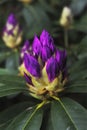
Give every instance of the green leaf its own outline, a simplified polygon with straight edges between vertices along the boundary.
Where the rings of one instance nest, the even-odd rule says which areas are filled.
[[[85,57],[87,57],[87,34],[82,40],[80,44],[79,45],[78,47],[77,45],[76,51],[79,59],[81,59]]]
[[[9,108],[1,112],[0,113],[0,126],[1,128],[2,124],[4,124],[10,120],[11,120],[15,117],[22,112],[31,105],[34,103],[28,102],[23,102],[18,104],[17,104],[13,106],[12,106]],[[15,112],[15,110],[16,110],[16,111]]]
[[[53,127],[51,117],[50,115],[47,121],[46,129],[44,130],[54,130]],[[45,127],[44,126],[44,128],[45,128]]]
[[[86,70],[87,66],[86,62],[87,64],[87,59],[85,58],[82,59],[77,61],[76,61],[74,65],[73,63],[71,67],[70,65],[69,72],[70,74],[75,73],[76,73],[82,70],[83,72],[84,68]]]
[[[7,96],[8,95],[15,94],[20,92],[24,92],[28,90],[25,82],[23,78],[19,76],[11,75],[1,75],[0,78],[0,97]]]
[[[42,7],[42,8],[48,12],[53,14],[56,15],[55,13],[57,13],[55,11],[46,0],[38,0]]]
[[[87,93],[87,81],[85,80],[81,81],[73,82],[67,86],[66,92],[77,93]]]
[[[86,26],[87,20],[87,14],[86,14],[82,16],[80,20],[77,20],[79,21],[74,24],[74,29],[78,31],[80,31],[86,33],[87,33],[87,24]]]
[[[6,69],[0,68],[0,75],[9,75],[13,74],[13,72],[8,70],[9,69]]]
[[[23,18],[24,16],[25,24],[26,24],[25,28],[24,32],[25,31],[25,37],[28,38],[32,38],[35,33],[38,34],[45,28],[49,30],[50,30],[51,24],[51,22],[48,16],[43,8],[41,8],[41,4],[37,3],[33,4],[35,5],[27,5],[23,8],[22,13],[21,11]],[[29,32],[26,31],[27,30],[29,29]]]
[[[19,55],[18,51],[13,51],[11,55],[6,59],[6,62],[5,67],[9,70],[13,72],[14,72],[18,71],[19,63]]]
[[[35,106],[34,108],[32,107],[30,108],[29,108],[15,118],[14,119],[11,123],[6,129],[7,130],[40,130],[41,125],[42,121],[43,113],[42,109],[36,110]]]
[[[85,108],[84,108],[79,104],[72,100],[68,98],[64,98],[66,99],[61,99],[57,101],[53,101],[52,103],[51,110],[51,116],[54,130],[86,130],[87,118],[87,112]]]
[[[9,55],[10,57],[11,53],[12,52],[1,52],[0,55],[0,62],[2,62],[8,58]]]
[[[9,121],[4,124],[0,125],[0,130],[6,130],[7,126],[12,122],[10,121]]]
[[[79,70],[79,73],[77,69],[77,72],[71,73],[70,72],[69,80],[70,82],[73,81],[81,80],[87,78],[87,70],[82,70],[84,71]]]
[[[69,79],[70,83],[72,81],[82,80],[86,78],[87,78],[87,68],[86,70],[87,66],[87,62],[86,58],[82,58],[84,59],[81,59],[76,62],[74,63],[76,64],[72,64],[69,68],[68,73],[69,71]]]

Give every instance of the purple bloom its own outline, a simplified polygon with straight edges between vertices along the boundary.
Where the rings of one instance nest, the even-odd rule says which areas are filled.
[[[39,55],[41,52],[41,44],[37,36],[35,36],[34,39],[32,49],[33,47],[33,53],[34,51],[35,55]]]
[[[26,40],[24,45],[21,50],[21,52],[25,53],[29,48],[30,46],[30,44],[28,40]]]
[[[4,26],[2,37],[6,45],[11,48],[15,48],[16,47],[21,43],[22,39],[22,31],[16,18],[14,14],[10,14],[8,17],[5,27]]]
[[[27,83],[33,85],[31,80],[30,76],[29,76],[25,73],[24,72],[24,76],[25,78]]]
[[[57,62],[55,58],[53,57],[51,57],[47,62],[46,69],[48,76],[48,77],[50,81],[54,80],[54,78],[58,75],[58,71],[59,67]]]
[[[36,77],[40,77],[41,75],[40,70],[40,66],[37,60],[32,56],[30,56],[30,54],[25,53],[24,58],[24,63],[27,70],[30,74]]]
[[[31,47],[29,41],[26,41],[21,51],[22,56],[23,54],[22,61],[23,64],[23,60],[26,68],[29,73],[36,77],[40,77],[41,75],[41,70],[42,66],[40,65],[41,63],[43,66],[43,68],[46,62],[46,69],[48,76],[48,78],[51,82],[57,75],[58,77],[59,72],[63,72],[64,71],[65,73],[66,67],[66,51],[63,51],[57,50],[55,46],[54,47],[54,42],[52,37],[50,35],[46,30],[43,30],[40,36],[40,41],[39,38],[36,36],[35,36],[33,41],[33,45]],[[24,55],[25,53],[25,57]],[[39,60],[40,57],[40,61]],[[40,63],[39,65],[39,61]]]
[[[55,50],[54,41],[52,37],[50,35],[46,30],[43,30],[40,36],[40,39],[42,46],[46,46],[50,48],[50,49],[53,54]]]
[[[14,26],[18,24],[17,20],[14,14],[11,14],[8,16],[7,23],[9,23],[9,24]]]
[[[61,70],[63,70],[66,65],[66,59],[67,57],[65,49],[64,51],[57,50],[56,53],[56,59],[59,65]]]
[[[20,65],[23,61],[24,59],[24,55],[26,51],[27,53],[30,47],[30,44],[28,40],[26,40],[24,46],[22,48],[20,54],[21,52],[20,61]]]
[[[50,35],[46,30],[43,30],[40,36],[40,40],[42,44],[42,46],[48,46],[49,48],[51,41],[53,44],[53,39]]]
[[[52,55],[51,52],[50,48],[44,46],[41,51],[41,57],[43,62],[46,62],[51,56]]]
[[[54,44],[53,38],[50,35],[46,30],[43,30],[39,39],[36,35],[34,38],[32,46],[31,46],[27,40],[25,43],[25,44],[22,49],[21,54],[24,54],[24,59],[23,57],[22,62],[25,68],[22,68],[22,73],[24,69],[24,76],[28,85],[31,96],[32,94],[35,97],[41,98],[42,95],[42,98],[47,95],[48,98],[48,95],[53,93],[54,94],[58,92],[63,90],[64,83],[66,83],[67,72],[66,65],[66,51],[63,51],[57,50]],[[61,87],[62,85],[62,89]]]

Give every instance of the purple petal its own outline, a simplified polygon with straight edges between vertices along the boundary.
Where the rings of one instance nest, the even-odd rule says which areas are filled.
[[[66,62],[67,56],[65,49],[64,51],[57,50],[56,53],[56,59],[59,65],[60,65],[60,69],[62,69],[66,66]]]
[[[21,54],[20,57],[20,64],[23,62],[24,58],[24,53],[27,52],[30,46],[30,44],[28,40],[26,40],[23,47],[22,48],[20,54]]]
[[[26,40],[23,47],[22,46],[21,52],[24,52],[28,50],[30,46],[30,44],[28,40]]]
[[[51,50],[53,54],[55,50],[55,48],[54,41],[50,34],[45,30],[43,30],[40,36],[40,39],[42,46],[48,46]]]
[[[6,25],[3,30],[3,36],[5,32],[6,33],[9,35],[10,35],[14,36],[13,31],[14,30],[10,30],[8,31],[6,27]]]
[[[47,62],[46,69],[48,76],[48,77],[50,81],[54,80],[54,78],[58,75],[58,71],[59,67],[55,58],[53,57],[51,57]]]
[[[53,42],[50,43],[50,48],[53,54],[56,50],[56,48]]]
[[[39,55],[41,51],[41,44],[37,36],[35,36],[34,39],[32,49],[33,47],[33,52],[37,55]]]
[[[41,53],[41,57],[43,62],[46,62],[51,56],[51,50],[47,47],[43,47]]]
[[[30,56],[30,54],[25,53],[24,56],[24,63],[27,70],[27,72],[28,70],[30,74],[36,77],[40,77],[41,75],[40,70],[40,66],[37,60],[32,56]]]
[[[18,23],[16,18],[14,14],[10,14],[8,17],[7,22],[8,23],[14,26],[18,24],[16,23]]]
[[[24,76],[27,83],[32,85],[32,82],[30,76],[29,76],[25,73],[24,72]]]

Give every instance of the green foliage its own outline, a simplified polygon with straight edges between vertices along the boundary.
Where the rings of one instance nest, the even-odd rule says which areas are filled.
[[[42,29],[46,27],[46,29],[48,29],[49,30],[51,26],[51,23],[49,18],[42,7],[41,6],[40,4],[35,4],[34,6],[30,5],[28,6],[27,4],[27,6],[23,8],[21,16],[22,14],[25,20],[26,28],[25,28],[25,37],[28,38],[32,38],[32,37],[35,33],[39,34],[37,33],[41,32]],[[26,30],[28,30],[30,31],[26,31]]]
[[[85,14],[85,15],[81,17],[81,19],[74,24],[74,29],[85,33],[87,34],[87,24],[86,26],[87,20],[87,14]]]
[[[34,129],[39,130],[41,125],[42,119],[43,114],[41,110],[40,110],[36,112],[35,113],[35,108],[31,108],[24,111],[24,112],[20,114],[16,117],[15,117],[8,127],[6,128],[7,130],[11,129],[16,130],[30,130],[28,129],[32,130],[36,130]]]
[[[8,95],[15,94],[21,92],[27,91],[27,87],[26,87],[24,79],[21,77],[13,75],[8,75],[10,74],[6,75],[0,75],[0,97],[7,96]]]
[[[74,130],[86,130],[86,128],[85,128],[87,121],[86,123],[87,117],[87,111],[80,105],[72,100],[67,98],[68,99],[64,98],[66,99],[62,99],[58,101],[52,103],[51,114],[52,122],[54,130],[60,130],[58,129],[67,130],[67,129]]]
[[[19,21],[22,27],[23,31],[23,39],[22,44],[17,50],[11,50],[7,48],[0,38],[0,130],[87,130],[86,126],[87,122],[87,95],[85,96],[83,95],[87,94],[87,13],[86,8],[87,4],[87,0],[62,0],[64,1],[58,0],[35,0],[30,4],[25,4],[20,1],[4,0],[0,0],[0,34],[1,34],[7,18],[11,12],[15,13],[15,14]],[[68,81],[65,87],[64,93],[59,93],[59,98],[51,97],[48,101],[42,102],[43,101],[33,99],[29,94],[27,85],[26,84],[25,79],[20,76],[18,71],[19,61],[19,55],[21,46],[22,46],[25,39],[30,39],[31,42],[35,34],[39,35],[44,28],[48,30],[54,37],[54,40],[57,47],[64,49],[65,47],[64,34],[64,30],[59,24],[59,22],[62,10],[64,6],[69,6],[72,10],[74,18],[73,23],[71,27],[68,31],[68,36],[69,44],[67,48],[68,62],[67,60],[68,77]],[[81,102],[83,98],[84,102]],[[79,94],[81,96],[76,96]]]

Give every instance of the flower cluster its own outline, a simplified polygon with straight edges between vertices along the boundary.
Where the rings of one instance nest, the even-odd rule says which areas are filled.
[[[30,45],[29,41],[26,41],[21,51],[21,65],[19,68],[20,71],[25,78],[27,82],[28,87],[31,95],[37,98],[42,99],[47,98],[53,95],[55,95],[59,92],[63,91],[64,90],[64,86],[67,80],[67,76],[66,61],[66,51],[59,50],[55,47],[53,39],[50,35],[46,30],[43,30],[39,39],[36,35],[34,38],[32,46]]]
[[[2,36],[5,43],[8,47],[13,48],[17,47],[21,42],[22,40],[22,31],[16,18],[14,15],[15,14],[10,14],[8,18],[5,26],[3,30],[3,36]]]

